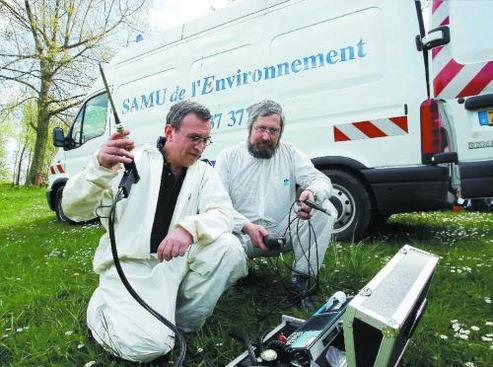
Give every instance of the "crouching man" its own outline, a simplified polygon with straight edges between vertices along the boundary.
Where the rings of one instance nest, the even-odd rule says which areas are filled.
[[[269,249],[264,241],[265,236],[282,237],[287,240],[286,247],[282,251],[294,251],[294,261],[290,287],[293,294],[302,299],[301,306],[310,310],[315,307],[309,297],[311,278],[316,276],[323,262],[325,253],[328,247],[337,211],[330,201],[332,186],[330,179],[317,170],[306,156],[293,145],[281,140],[285,119],[282,107],[272,100],[264,100],[249,107],[247,141],[223,150],[217,158],[216,167],[233,202],[235,221],[234,233],[239,237],[249,257],[268,256],[278,255],[281,251]],[[308,199],[319,204],[329,215],[319,211],[315,211],[304,202]],[[296,196],[297,185],[301,191],[298,200]],[[296,217],[300,219],[299,223],[293,222]],[[300,205],[293,205],[297,199]]]
[[[124,271],[132,287],[149,305],[185,332],[196,331],[211,314],[223,291],[247,273],[246,256],[237,238],[230,233],[233,227],[231,202],[219,178],[212,167],[198,160],[210,141],[211,126],[209,109],[196,103],[185,101],[172,106],[167,116],[164,129],[165,137],[160,139],[157,146],[144,146],[131,153],[135,143],[128,138],[128,132],[114,134],[103,144],[91,163],[80,173],[69,180],[63,192],[62,209],[68,217],[76,221],[83,221],[99,215],[104,226],[108,229],[108,213],[123,172],[123,163],[135,161],[141,180],[132,187],[129,197],[117,202],[115,232],[119,257]],[[96,341],[115,355],[131,361],[147,362],[169,352],[174,346],[174,334],[134,300],[121,283],[112,259],[109,237],[107,233],[102,236],[93,261],[94,270],[100,277],[99,285],[90,299],[87,312],[87,323]]]

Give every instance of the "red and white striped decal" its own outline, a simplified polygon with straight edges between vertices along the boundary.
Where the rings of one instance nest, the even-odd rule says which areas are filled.
[[[337,142],[366,139],[379,138],[393,136],[405,135],[408,134],[408,121],[407,116],[400,116],[389,118],[379,119],[368,121],[362,121],[358,122],[334,125],[333,129],[334,135],[334,141]]]
[[[457,98],[493,92],[493,61],[468,64],[462,64],[456,61],[452,56],[450,50],[450,44],[445,46],[437,47],[432,50],[432,63],[435,76],[433,80],[434,95],[438,98]],[[432,28],[450,24],[449,5],[449,0],[434,0],[432,8]]]
[[[58,162],[54,165],[50,165],[49,169],[51,174],[62,174],[65,172],[64,169],[63,165],[59,162]]]

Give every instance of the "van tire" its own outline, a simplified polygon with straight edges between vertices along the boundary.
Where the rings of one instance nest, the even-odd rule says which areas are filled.
[[[360,240],[364,235],[369,227],[373,210],[370,195],[364,184],[355,176],[345,171],[334,169],[328,169],[323,172],[330,177],[333,187],[331,201],[338,211],[338,215],[333,232],[336,239],[340,241],[350,241],[352,242]]]
[[[56,216],[59,222],[69,224],[74,223],[74,222],[64,215],[63,210],[61,205],[63,193],[64,186],[60,186],[59,188],[58,186],[55,196],[55,200],[54,205]]]

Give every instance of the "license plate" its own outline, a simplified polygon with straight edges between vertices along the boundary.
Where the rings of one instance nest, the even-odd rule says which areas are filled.
[[[487,110],[483,111],[479,111],[478,114],[479,118],[479,122],[481,126],[493,126],[493,110]]]

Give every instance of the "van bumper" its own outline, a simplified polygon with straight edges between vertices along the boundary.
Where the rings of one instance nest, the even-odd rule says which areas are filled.
[[[367,179],[373,190],[379,212],[389,214],[403,212],[435,210],[451,208],[453,203],[449,194],[449,170],[447,167],[435,166],[422,166],[418,167],[387,169],[374,169],[361,171]]]
[[[493,160],[487,160],[489,161],[473,162],[463,162],[459,163],[459,167],[461,179],[462,195],[465,198],[470,198],[493,197]]]

